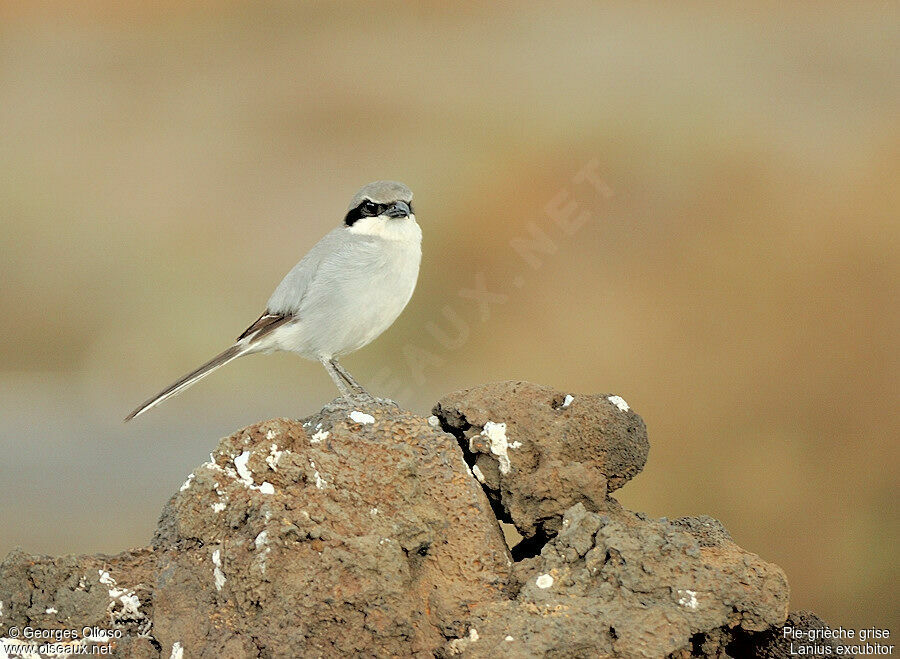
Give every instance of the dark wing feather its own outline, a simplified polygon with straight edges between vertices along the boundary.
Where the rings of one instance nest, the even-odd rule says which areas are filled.
[[[278,327],[294,318],[292,314],[271,314],[267,312],[263,314],[236,339],[240,341],[250,336],[251,344]]]

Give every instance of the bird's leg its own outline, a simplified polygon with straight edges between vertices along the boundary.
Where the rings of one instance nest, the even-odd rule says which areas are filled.
[[[372,395],[367,392],[365,388],[354,379],[350,373],[334,358],[330,360],[331,364],[350,387],[354,389],[359,393],[363,394],[369,398],[373,398]]]
[[[320,360],[344,399],[349,402],[351,399],[351,392],[346,381],[343,378],[339,371],[336,369],[331,360],[325,359],[324,358]]]

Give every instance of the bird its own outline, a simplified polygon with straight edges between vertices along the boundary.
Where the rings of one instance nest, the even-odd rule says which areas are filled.
[[[325,235],[286,275],[269,298],[264,312],[225,350],[140,405],[125,418],[126,423],[181,392],[219,368],[244,355],[287,351],[321,363],[345,400],[356,395],[373,398],[339,362],[337,358],[366,346],[391,326],[410,300],[417,282],[421,258],[422,232],[414,213],[411,190],[402,182],[384,180],[366,184],[352,197],[342,224]]]

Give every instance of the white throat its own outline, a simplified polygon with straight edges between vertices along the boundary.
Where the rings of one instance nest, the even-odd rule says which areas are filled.
[[[355,234],[379,237],[386,240],[406,242],[421,242],[422,236],[421,229],[417,223],[414,214],[404,218],[393,218],[381,215],[374,217],[362,217],[346,230]]]

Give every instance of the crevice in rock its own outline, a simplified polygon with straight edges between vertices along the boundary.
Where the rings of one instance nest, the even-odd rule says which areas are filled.
[[[441,429],[445,432],[454,436],[462,452],[464,460],[471,470],[476,465],[477,454],[471,451],[469,444],[470,431],[479,427],[470,423],[463,412],[453,409],[444,408],[438,403],[433,410],[433,414],[438,418]],[[510,544],[510,539],[506,533],[503,534],[514,562],[519,562],[539,555],[543,547],[553,537],[540,529],[534,537],[524,538],[514,545]],[[513,525],[513,519],[503,504],[501,492],[492,488],[479,481],[481,487],[487,498],[495,517],[501,525],[501,531],[503,524]],[[559,396],[559,407],[563,405],[564,397]]]
[[[511,516],[507,513],[503,505],[499,492],[488,488],[485,484],[480,484],[487,497],[488,501],[491,506],[494,515],[499,522],[508,524],[512,524]]]
[[[514,562],[518,562],[539,556],[543,548],[551,538],[543,532],[539,532],[538,534],[530,538],[523,538],[518,544],[511,548],[511,554]]]
[[[458,414],[454,424],[450,424],[448,412],[438,405],[433,411],[439,421],[441,430],[455,437],[463,453],[464,458],[467,464],[471,468],[475,463],[475,455],[469,450],[468,441],[466,437],[466,431],[473,427],[462,414]]]
[[[703,645],[706,639],[705,635],[702,633],[696,633],[690,638],[691,644],[691,652],[692,656],[704,656],[703,649]],[[740,654],[735,656],[741,656]]]
[[[726,651],[730,657],[742,657],[755,656],[755,652],[759,644],[759,639],[754,637],[762,636],[762,634],[752,634],[746,633],[741,630],[737,630],[732,637],[731,641],[726,647]]]
[[[264,645],[261,639],[255,635],[251,635],[250,640],[256,650],[256,657],[259,658],[264,656]]]

